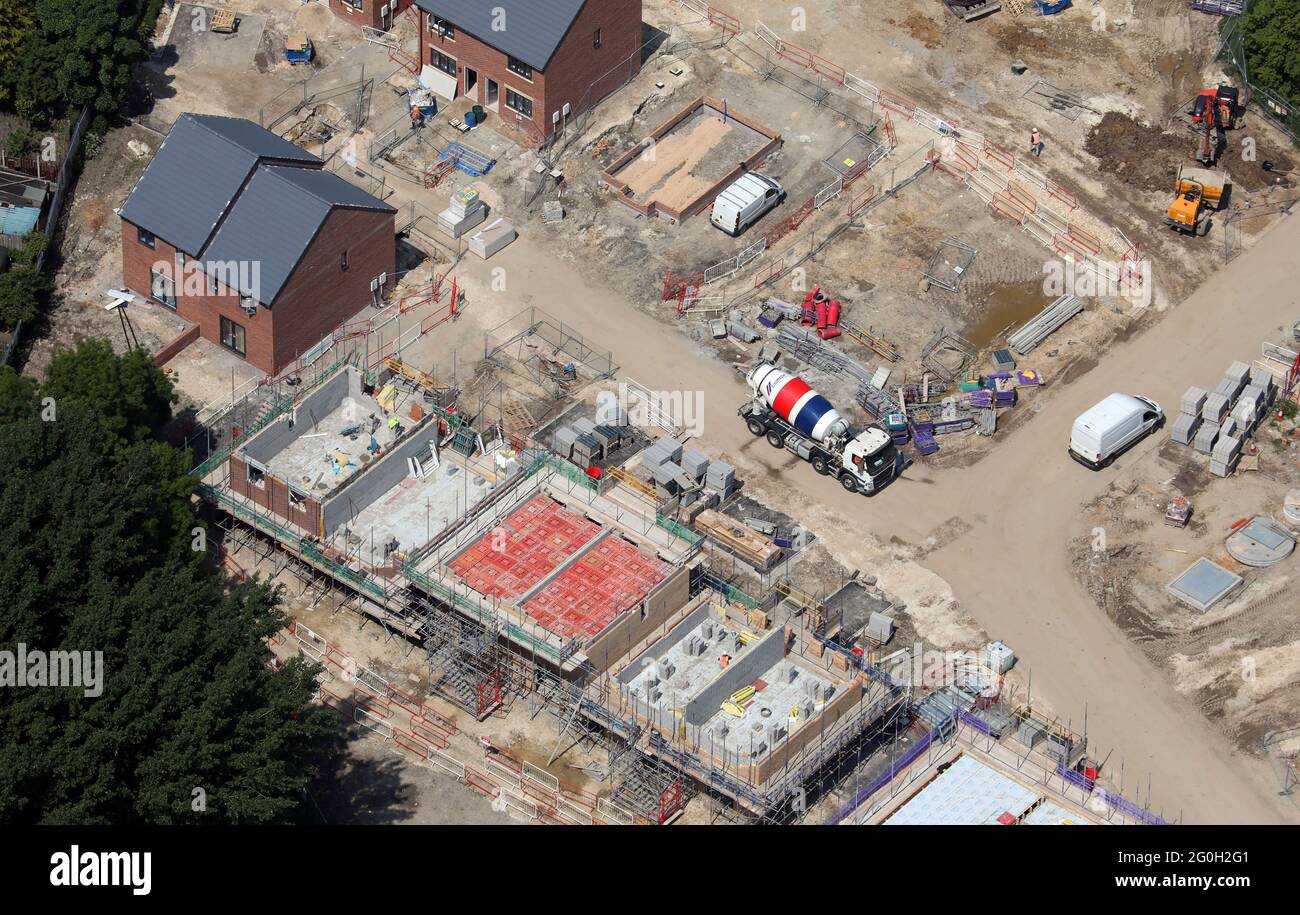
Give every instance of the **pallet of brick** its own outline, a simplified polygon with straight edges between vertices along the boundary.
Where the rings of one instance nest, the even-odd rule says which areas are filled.
[[[1207,454],[1212,453],[1216,441],[1220,433],[1220,424],[1206,421],[1200,427],[1193,441],[1193,446],[1197,452]]]
[[[604,449],[601,443],[593,435],[584,433],[578,435],[573,447],[572,460],[579,465],[590,467],[604,457]]]
[[[1250,382],[1251,368],[1247,363],[1240,361],[1234,361],[1225,373],[1225,379],[1230,378],[1235,382],[1243,387]]]
[[[1252,369],[1250,380],[1250,384],[1259,388],[1264,391],[1267,400],[1272,398],[1276,382],[1276,378],[1272,372],[1262,366],[1257,366]]]
[[[759,570],[769,569],[775,564],[782,551],[762,535],[741,522],[708,508],[695,519],[697,529]]]
[[[1217,390],[1208,394],[1201,410],[1201,416],[1207,422],[1220,424],[1229,412],[1231,401],[1228,395],[1222,391]],[[1225,379],[1225,384],[1230,386],[1234,383]]]
[[[1181,412],[1174,422],[1171,432],[1171,439],[1179,445],[1188,445],[1192,443],[1202,422],[1202,418],[1198,415],[1190,415]]]
[[[1206,390],[1197,386],[1190,386],[1184,394],[1180,403],[1180,413],[1192,416],[1200,415],[1208,394]]]

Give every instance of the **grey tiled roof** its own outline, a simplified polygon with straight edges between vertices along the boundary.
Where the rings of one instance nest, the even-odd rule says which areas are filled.
[[[270,306],[334,207],[396,212],[393,208],[322,168],[323,161],[248,120],[187,114],[179,118],[122,207],[120,215],[206,265],[239,261],[257,265],[258,289],[240,289]],[[246,269],[239,274],[247,285],[253,274]],[[230,275],[222,271],[217,277],[224,280]]]
[[[587,0],[416,0],[416,5],[507,54],[518,58],[537,70],[544,70]],[[496,27],[504,21],[504,28]]]

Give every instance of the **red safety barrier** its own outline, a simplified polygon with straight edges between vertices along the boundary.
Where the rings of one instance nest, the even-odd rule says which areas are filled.
[[[766,245],[769,249],[787,235],[797,230],[801,225],[816,209],[816,203],[815,198],[810,198],[793,213],[769,230],[765,237]]]
[[[952,150],[955,158],[959,160],[962,166],[968,171],[974,171],[978,169],[979,165],[979,160],[976,151],[969,147],[961,143],[953,144]]]
[[[496,798],[498,790],[496,784],[489,779],[486,775],[466,765],[465,770],[465,783],[473,789],[482,793],[490,798]]]
[[[413,733],[394,727],[393,732],[393,739],[395,743],[411,752],[420,759],[427,760],[431,753],[431,747],[424,741]]]
[[[848,218],[852,218],[862,211],[873,202],[879,193],[879,188],[875,184],[867,188],[860,194],[849,202],[846,213]]]
[[[879,89],[878,95],[881,106],[901,114],[909,120],[913,120],[918,106],[910,100],[902,96],[887,90]]]
[[[1098,254],[1101,250],[1100,240],[1093,234],[1072,223],[1068,227],[1068,236],[1082,247],[1086,249],[1092,254]]]
[[[1004,191],[995,194],[991,203],[992,208],[995,212],[1008,217],[1018,224],[1023,224],[1024,220],[1028,214],[1023,207]]]
[[[1088,252],[1073,239],[1065,235],[1057,234],[1053,238],[1053,248],[1058,254],[1071,260],[1076,259],[1086,259]]]
[[[1009,171],[1014,170],[1015,166],[1015,158],[1008,151],[986,139],[984,143],[984,147],[983,151],[986,157],[996,162]]]
[[[885,115],[884,124],[887,137],[889,141],[890,148],[893,149],[897,147],[897,140],[894,126],[891,114],[887,111]]]
[[[834,63],[806,49],[781,39],[777,39],[776,50],[778,56],[797,64],[806,70],[815,72],[832,80],[842,87],[847,77],[847,73],[844,67]]]
[[[1015,181],[1009,181],[1006,193],[1016,202],[1025,208],[1028,213],[1036,212],[1038,206],[1036,197],[1023,185]]]
[[[1046,183],[1046,191],[1053,197],[1061,201],[1071,210],[1075,209],[1079,207],[1079,203],[1076,195],[1069,191],[1057,182],[1048,179]]]
[[[742,27],[740,20],[715,8],[710,6],[707,12],[708,18],[710,23],[720,27],[727,33],[732,35],[737,34],[741,31]]]

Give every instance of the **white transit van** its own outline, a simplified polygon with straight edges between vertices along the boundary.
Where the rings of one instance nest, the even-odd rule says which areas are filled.
[[[1160,404],[1140,395],[1113,393],[1077,418],[1072,429],[1069,453],[1076,461],[1094,470],[1108,466],[1120,454],[1139,440],[1162,426],[1166,420]]]
[[[767,177],[747,172],[730,185],[715,199],[711,216],[711,223],[734,237],[739,235],[785,199],[786,193],[779,183]]]

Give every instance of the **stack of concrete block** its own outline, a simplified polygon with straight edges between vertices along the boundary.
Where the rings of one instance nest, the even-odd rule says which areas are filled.
[[[1217,390],[1208,394],[1201,412],[1201,416],[1206,422],[1220,424],[1226,416],[1231,406],[1231,401],[1228,395]],[[1226,378],[1224,383],[1232,385]]]
[[[1197,386],[1190,386],[1184,394],[1180,402],[1180,413],[1187,415],[1198,416],[1205,404],[1208,394],[1206,390]]]
[[[567,460],[571,458],[574,446],[578,438],[578,433],[570,427],[562,427],[555,430],[552,447],[555,453]]]
[[[641,455],[642,463],[649,469],[667,462],[677,462],[681,460],[683,451],[683,446],[673,438],[665,436],[657,440],[642,451]]]
[[[1206,421],[1202,423],[1193,440],[1193,447],[1200,453],[1209,454],[1213,451],[1214,445],[1219,436],[1221,428],[1220,424]]]
[[[651,469],[658,492],[661,497],[667,498],[677,495],[682,489],[684,474],[680,465],[674,461],[668,460],[661,463],[653,465]]]
[[[1276,380],[1272,372],[1261,366],[1254,367],[1251,373],[1250,384],[1260,388],[1265,394],[1266,402],[1271,402],[1275,394]]]
[[[707,469],[705,480],[706,488],[716,492],[724,499],[729,497],[736,490],[736,481],[735,468],[720,459],[710,462]]]
[[[893,619],[883,614],[872,611],[869,616],[865,631],[866,636],[877,644],[882,645],[888,643],[894,634],[895,624]]]
[[[1229,368],[1216,390],[1226,396],[1230,402],[1235,401],[1249,382],[1250,374],[1250,366],[1243,362],[1237,360]]]
[[[1241,438],[1237,436],[1222,436],[1216,444],[1211,456],[1210,470],[1212,474],[1221,477],[1226,477],[1232,473],[1240,459],[1242,444]]]
[[[1219,433],[1220,437],[1229,436],[1239,436],[1243,434],[1241,425],[1234,418],[1230,417],[1223,422]]]
[[[1175,442],[1182,445],[1189,445],[1193,441],[1202,422],[1200,415],[1190,415],[1181,412],[1174,422],[1171,432],[1171,439]]]
[[[1194,441],[1202,421],[1201,414],[1206,402],[1208,394],[1203,388],[1192,386],[1187,389],[1180,402],[1180,413],[1174,422],[1171,432],[1171,439],[1178,444],[1189,445]]]
[[[703,480],[710,462],[707,456],[695,448],[684,448],[680,463],[686,474],[692,479],[698,482]]]
[[[1256,424],[1264,415],[1267,409],[1267,402],[1264,390],[1252,384],[1243,389],[1234,406],[1231,416],[1246,430],[1253,430]]]

